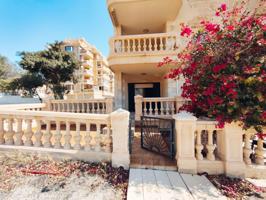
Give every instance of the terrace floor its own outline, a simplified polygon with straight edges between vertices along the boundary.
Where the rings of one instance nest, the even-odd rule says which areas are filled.
[[[177,170],[176,160],[170,160],[172,159],[166,157],[141,148],[141,135],[140,131],[137,127],[134,133],[134,137],[132,145],[132,150],[130,158],[130,167],[133,168],[142,168],[168,170]]]

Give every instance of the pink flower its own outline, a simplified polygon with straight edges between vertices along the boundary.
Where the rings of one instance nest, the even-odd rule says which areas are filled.
[[[205,28],[208,32],[213,33],[215,33],[219,31],[220,30],[220,26],[218,24],[208,23],[206,25],[205,23]]]
[[[213,72],[216,73],[217,73],[222,70],[226,68],[227,67],[226,64],[219,64],[221,65],[217,65],[213,67]]]
[[[226,11],[227,9],[227,7],[225,3],[221,4],[221,7],[220,7],[222,11]]]
[[[232,31],[236,28],[232,25],[229,25],[225,28],[227,28],[227,30]]]
[[[187,27],[189,26],[184,26],[183,28],[182,26],[181,35],[182,36],[186,36],[186,37],[190,36],[192,32],[191,28]]]
[[[266,111],[265,111],[261,114],[262,118],[262,119],[266,119]]]

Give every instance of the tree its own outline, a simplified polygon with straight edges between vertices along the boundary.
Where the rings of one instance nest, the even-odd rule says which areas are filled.
[[[56,99],[63,98],[64,93],[66,89],[63,82],[70,81],[74,81],[73,74],[75,70],[79,68],[80,63],[77,59],[74,54],[64,51],[62,47],[62,42],[56,42],[47,46],[49,47],[45,50],[36,52],[21,52],[20,55],[22,59],[19,63],[21,67],[33,76],[39,77],[46,86],[52,90]]]
[[[42,77],[38,74],[34,73],[35,74],[27,73],[25,74],[22,75],[22,76],[11,81],[8,87],[8,89],[12,91],[17,90],[22,90],[25,96],[32,96],[30,97],[37,95],[38,97],[37,88],[43,86],[44,84]]]
[[[241,122],[244,129],[254,127],[262,138],[266,134],[262,134],[262,127],[266,125],[266,24],[266,15],[257,14],[256,10],[252,13],[243,10],[243,6],[237,6],[232,11],[227,11],[226,4],[222,4],[217,10],[216,15],[222,23],[218,24],[207,21],[202,21],[197,29],[194,33],[189,26],[183,25],[181,35],[189,38],[189,42],[185,50],[178,54],[177,59],[165,58],[163,62],[159,63],[159,66],[169,64],[174,66],[166,78],[178,79],[181,75],[185,80],[183,87],[182,96],[191,100],[191,104],[182,108],[194,113],[197,116],[207,116],[215,119],[219,122],[219,126],[223,127],[225,122],[229,122],[236,121]]]
[[[14,78],[19,75],[17,71],[15,70],[15,66],[11,63],[9,61],[6,57],[0,55],[0,91],[4,92],[8,91],[9,85],[9,84],[12,80]]]

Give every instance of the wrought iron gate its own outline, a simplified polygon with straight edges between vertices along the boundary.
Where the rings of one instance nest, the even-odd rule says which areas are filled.
[[[156,117],[142,116],[141,119],[141,147],[147,150],[152,151],[171,158],[172,159],[173,159],[175,154],[174,143],[174,121],[173,119],[169,119]]]

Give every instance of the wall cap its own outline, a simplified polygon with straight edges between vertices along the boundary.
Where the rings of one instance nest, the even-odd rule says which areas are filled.
[[[185,111],[182,111],[172,116],[173,118],[173,119],[177,120],[190,121],[196,121],[197,119],[193,114]]]

